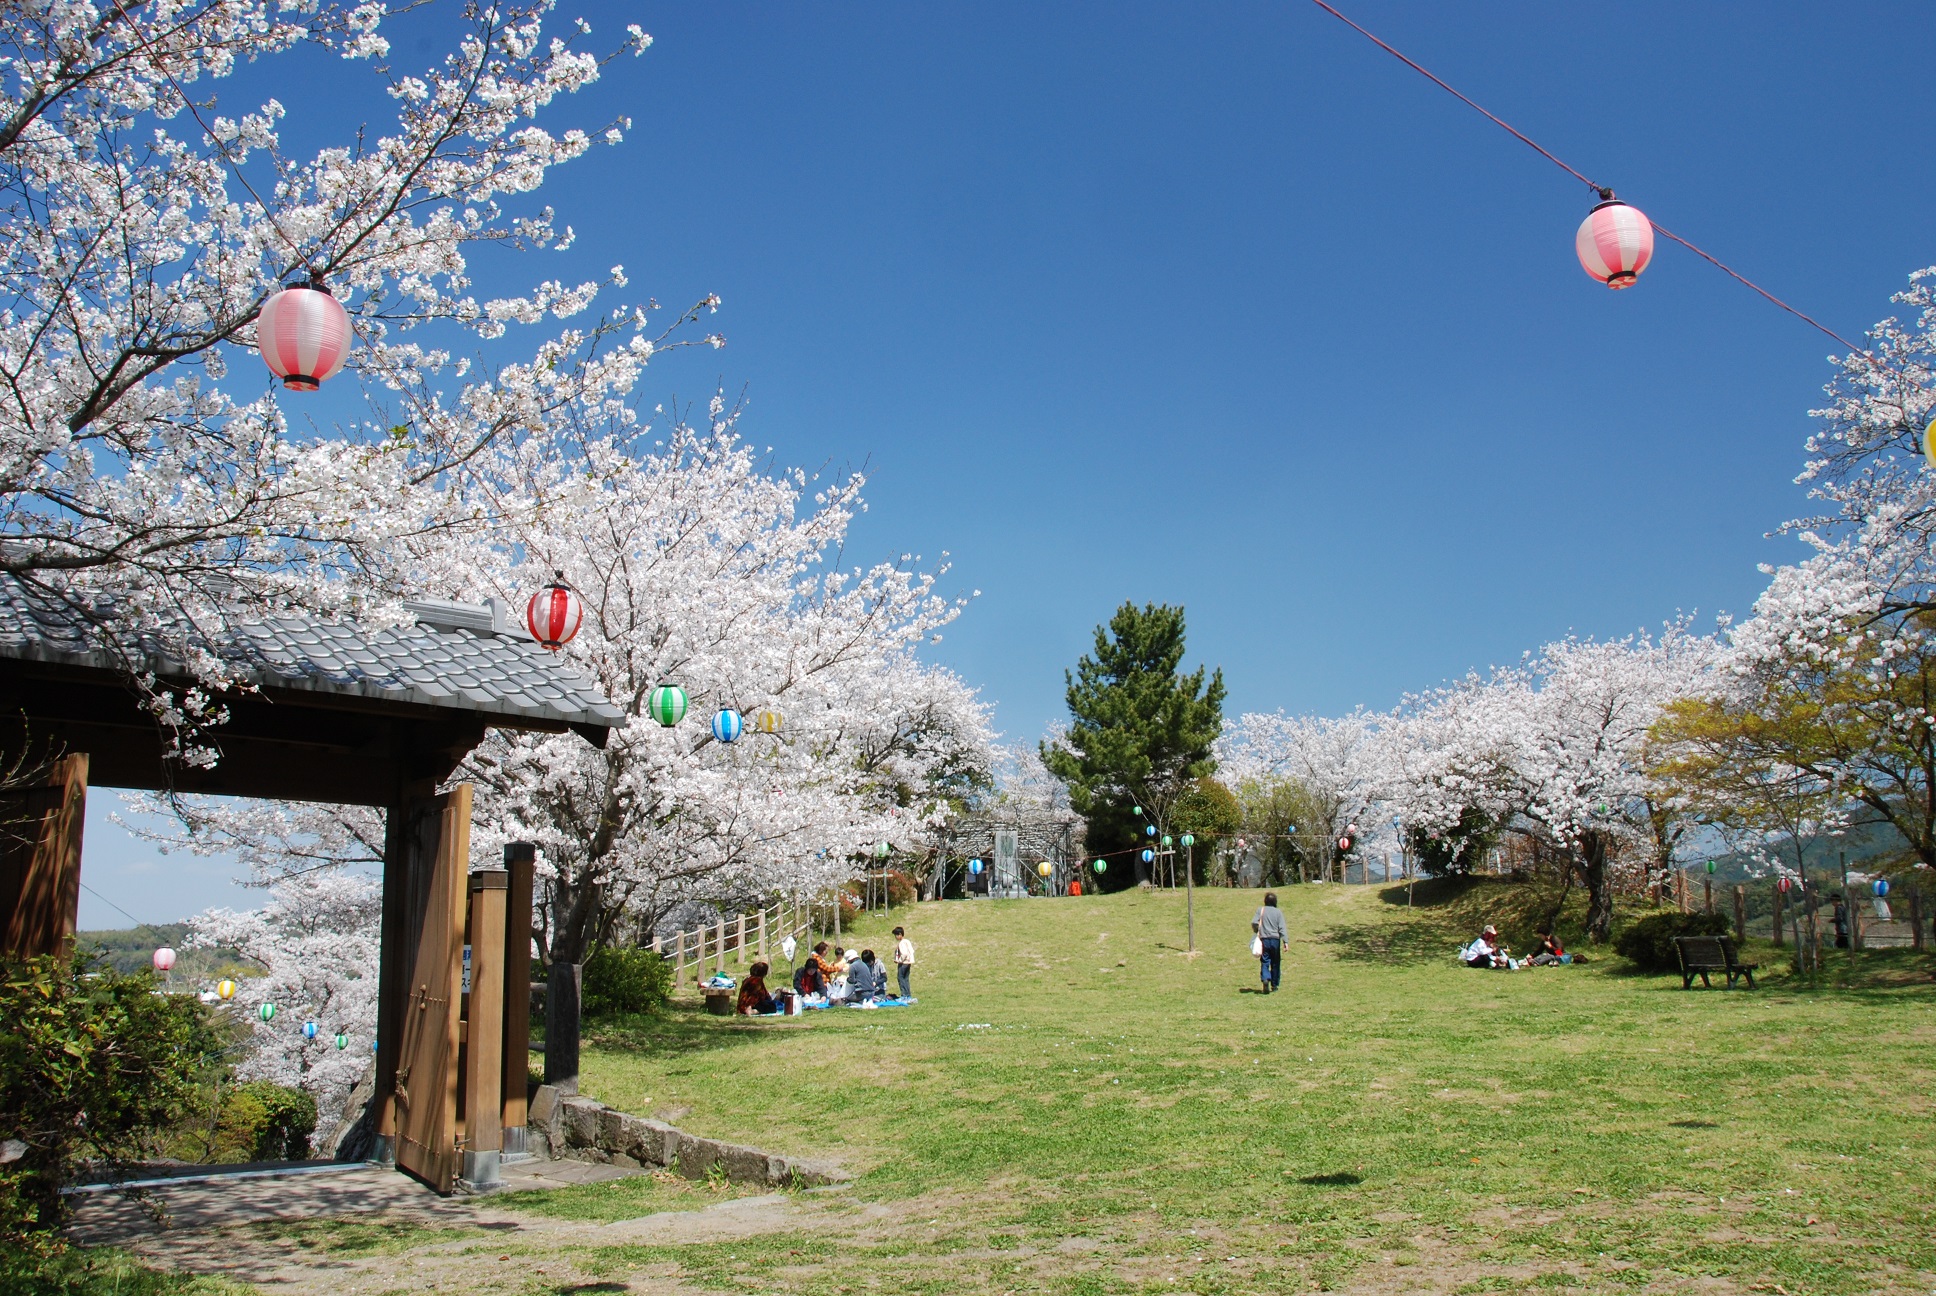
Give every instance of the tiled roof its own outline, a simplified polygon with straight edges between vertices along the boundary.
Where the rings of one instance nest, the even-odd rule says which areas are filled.
[[[261,687],[363,697],[481,713],[507,728],[562,725],[605,729],[625,719],[603,696],[594,681],[508,626],[504,606],[425,601],[407,604],[419,623],[406,628],[379,630],[299,613],[275,613],[231,626],[226,644],[208,644],[243,680]],[[100,630],[66,607],[31,592],[11,579],[0,579],[0,657],[117,670],[132,664],[163,677],[182,677],[189,672],[157,634],[118,632],[122,658],[101,643]],[[97,606],[95,619],[112,626],[112,609]]]

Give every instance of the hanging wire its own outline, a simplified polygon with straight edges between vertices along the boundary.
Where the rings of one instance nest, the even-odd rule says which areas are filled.
[[[1391,45],[1345,15],[1326,0],[1313,0],[1314,4],[1462,102],[1594,191],[1605,201],[1614,198],[1612,189],[1593,180],[1481,105]],[[1775,305],[1830,337],[1855,355],[1864,354],[1863,350],[1817,320],[1774,295],[1697,245],[1649,219],[1654,230],[1664,237],[1683,246]]]

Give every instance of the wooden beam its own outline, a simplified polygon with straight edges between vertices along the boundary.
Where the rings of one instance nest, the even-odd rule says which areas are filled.
[[[506,903],[510,877],[506,870],[483,870],[469,874],[469,919],[470,985],[466,1015],[464,1148],[460,1178],[476,1188],[501,1183],[502,1105],[504,1070],[504,1012],[506,1000]]]
[[[504,948],[505,976],[501,1121],[504,1131],[504,1153],[525,1153],[531,1004],[530,951],[536,846],[525,841],[506,844],[504,858],[508,881],[505,902]]]

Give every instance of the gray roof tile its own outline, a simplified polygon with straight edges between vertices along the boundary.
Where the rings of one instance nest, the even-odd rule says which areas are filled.
[[[512,724],[525,719],[606,726],[622,722],[625,716],[608,702],[590,678],[516,633],[493,633],[480,627],[503,623],[488,608],[454,604],[427,604],[426,619],[436,622],[385,630],[280,611],[233,623],[215,636],[218,654],[234,664],[241,679],[262,686],[372,697],[482,713]],[[132,633],[117,623],[112,606],[94,605],[90,617],[7,578],[0,578],[0,656],[118,670],[132,663],[166,677],[185,674],[158,635]],[[119,652],[110,651],[104,636],[116,634]]]

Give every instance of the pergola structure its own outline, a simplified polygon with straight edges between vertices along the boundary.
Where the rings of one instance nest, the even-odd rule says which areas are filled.
[[[298,614],[270,614],[201,642],[245,686],[220,698],[229,718],[209,734],[221,758],[207,769],[168,760],[166,738],[132,681],[150,671],[162,687],[193,684],[183,663],[169,660],[158,639],[117,627],[112,605],[81,612],[0,579],[0,719],[19,723],[7,741],[43,778],[0,797],[0,953],[63,953],[76,927],[86,786],[98,786],[361,805],[386,811],[375,1100],[378,1155],[447,1193],[456,1179],[494,1180],[499,1149],[522,1150],[528,1039],[528,975],[533,852],[509,848],[505,870],[469,870],[470,786],[440,789],[490,729],[578,733],[598,747],[622,716],[589,680],[514,628],[504,603],[410,602],[416,625],[384,631]],[[473,962],[468,1014],[461,986],[467,927]]]

